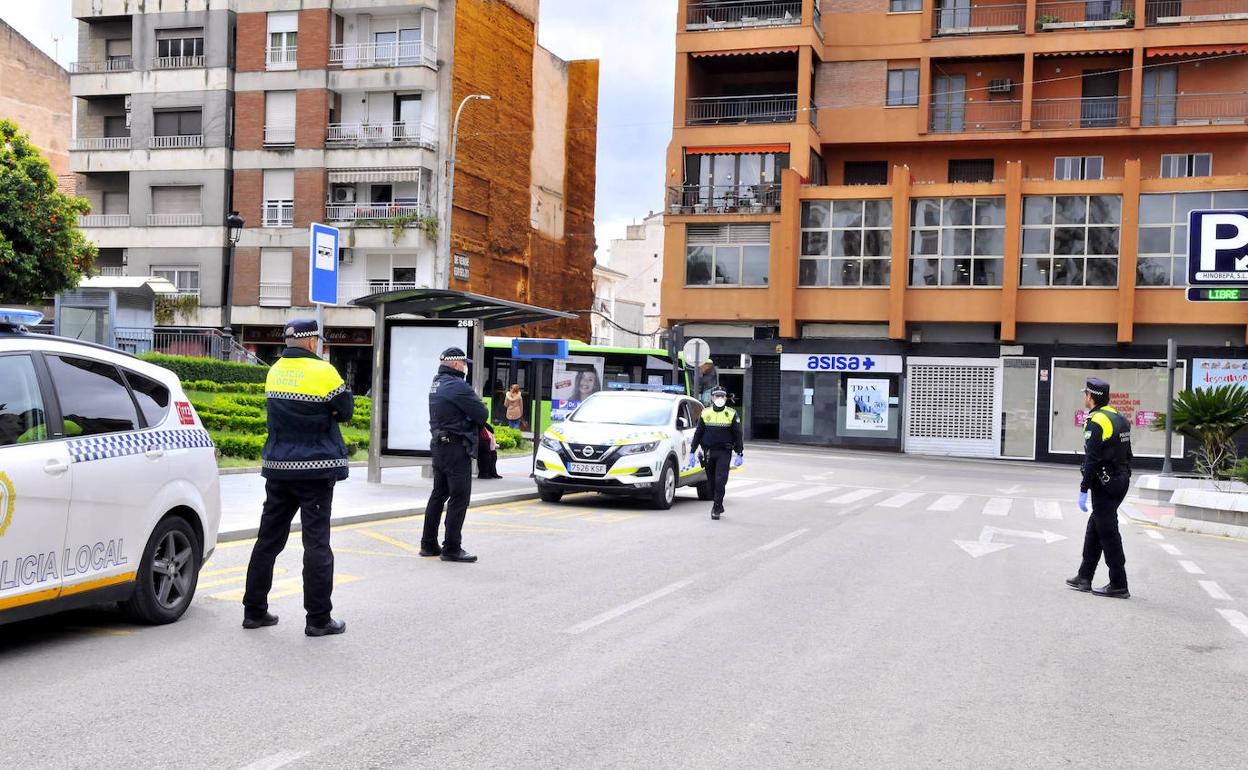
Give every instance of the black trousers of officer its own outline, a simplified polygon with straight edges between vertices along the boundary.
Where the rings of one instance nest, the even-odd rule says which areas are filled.
[[[303,580],[304,602],[308,623],[323,624],[331,618],[334,558],[330,543],[330,522],[335,479],[281,480],[267,479],[266,496],[258,533],[249,564],[243,603],[247,616],[259,616],[268,611],[268,595],[272,586],[275,561],[286,545],[295,513],[300,511],[303,552]]]
[[[1091,490],[1092,511],[1088,521],[1079,576],[1091,580],[1096,570],[1102,554],[1108,569],[1110,586],[1128,588],[1123,546],[1118,524],[1118,509],[1129,491],[1130,475],[1123,474],[1112,478],[1108,484],[1095,484]]]
[[[724,447],[706,449],[705,454],[705,466],[707,478],[711,485],[714,509],[722,509],[731,463],[732,449]]]
[[[456,441],[449,444],[435,442],[432,447],[433,489],[426,508],[421,546],[426,549],[437,549],[439,527],[445,507],[446,515],[443,549],[449,551],[459,550],[462,546],[462,530],[471,495],[472,481],[472,459],[463,444]]]

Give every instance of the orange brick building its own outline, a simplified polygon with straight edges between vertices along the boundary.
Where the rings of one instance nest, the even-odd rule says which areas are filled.
[[[663,308],[666,321],[710,342],[727,383],[743,399],[754,437],[925,453],[1061,460],[1075,457],[1083,417],[1075,383],[1096,372],[1115,384],[1114,400],[1138,422],[1140,455],[1161,455],[1159,438],[1145,428],[1167,400],[1155,372],[1168,338],[1178,340],[1186,365],[1179,386],[1197,385],[1200,370],[1243,357],[1248,314],[1243,305],[1192,304],[1186,301],[1186,216],[1192,208],[1248,208],[1248,59],[1248,4],[1241,0],[1111,0],[1088,2],[971,3],[966,0],[802,0],[759,2],[681,0],[678,19],[674,131],[666,168],[669,187]]]

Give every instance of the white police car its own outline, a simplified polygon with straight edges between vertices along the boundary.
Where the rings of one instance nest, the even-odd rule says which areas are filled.
[[[187,610],[196,589],[199,569],[215,548],[220,516],[220,496],[214,446],[172,372],[116,351],[87,343],[24,332],[22,324],[39,323],[39,313],[0,310],[0,624],[74,607],[116,601],[133,619],[152,624],[174,622]]]
[[[537,452],[535,474],[540,497],[546,502],[558,502],[566,492],[589,491],[646,498],[657,509],[671,508],[678,486],[697,486],[699,499],[710,499],[710,490],[703,467],[690,461],[690,447],[703,407],[697,400],[680,395],[647,392],[621,391],[594,393],[565,420],[544,432]]]

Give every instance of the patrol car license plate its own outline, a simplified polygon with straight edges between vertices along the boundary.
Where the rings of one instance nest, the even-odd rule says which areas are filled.
[[[583,463],[572,463],[569,468],[573,474],[596,475],[605,475],[607,469],[605,464]]]

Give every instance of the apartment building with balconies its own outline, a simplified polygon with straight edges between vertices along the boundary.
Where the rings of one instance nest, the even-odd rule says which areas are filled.
[[[1091,2],[972,3],[967,0],[806,0],[802,2],[681,1],[677,38],[675,129],[669,150],[663,316],[687,336],[705,337],[746,407],[748,428],[756,437],[922,453],[1069,460],[1077,455],[1083,416],[1076,382],[1098,372],[1115,385],[1114,401],[1137,423],[1137,455],[1161,458],[1159,436],[1145,429],[1168,400],[1156,369],[1168,339],[1179,341],[1189,383],[1193,370],[1243,357],[1248,315],[1241,305],[1190,304],[1185,297],[1186,217],[1193,208],[1248,206],[1248,4],[1240,0],[1098,0]]]

